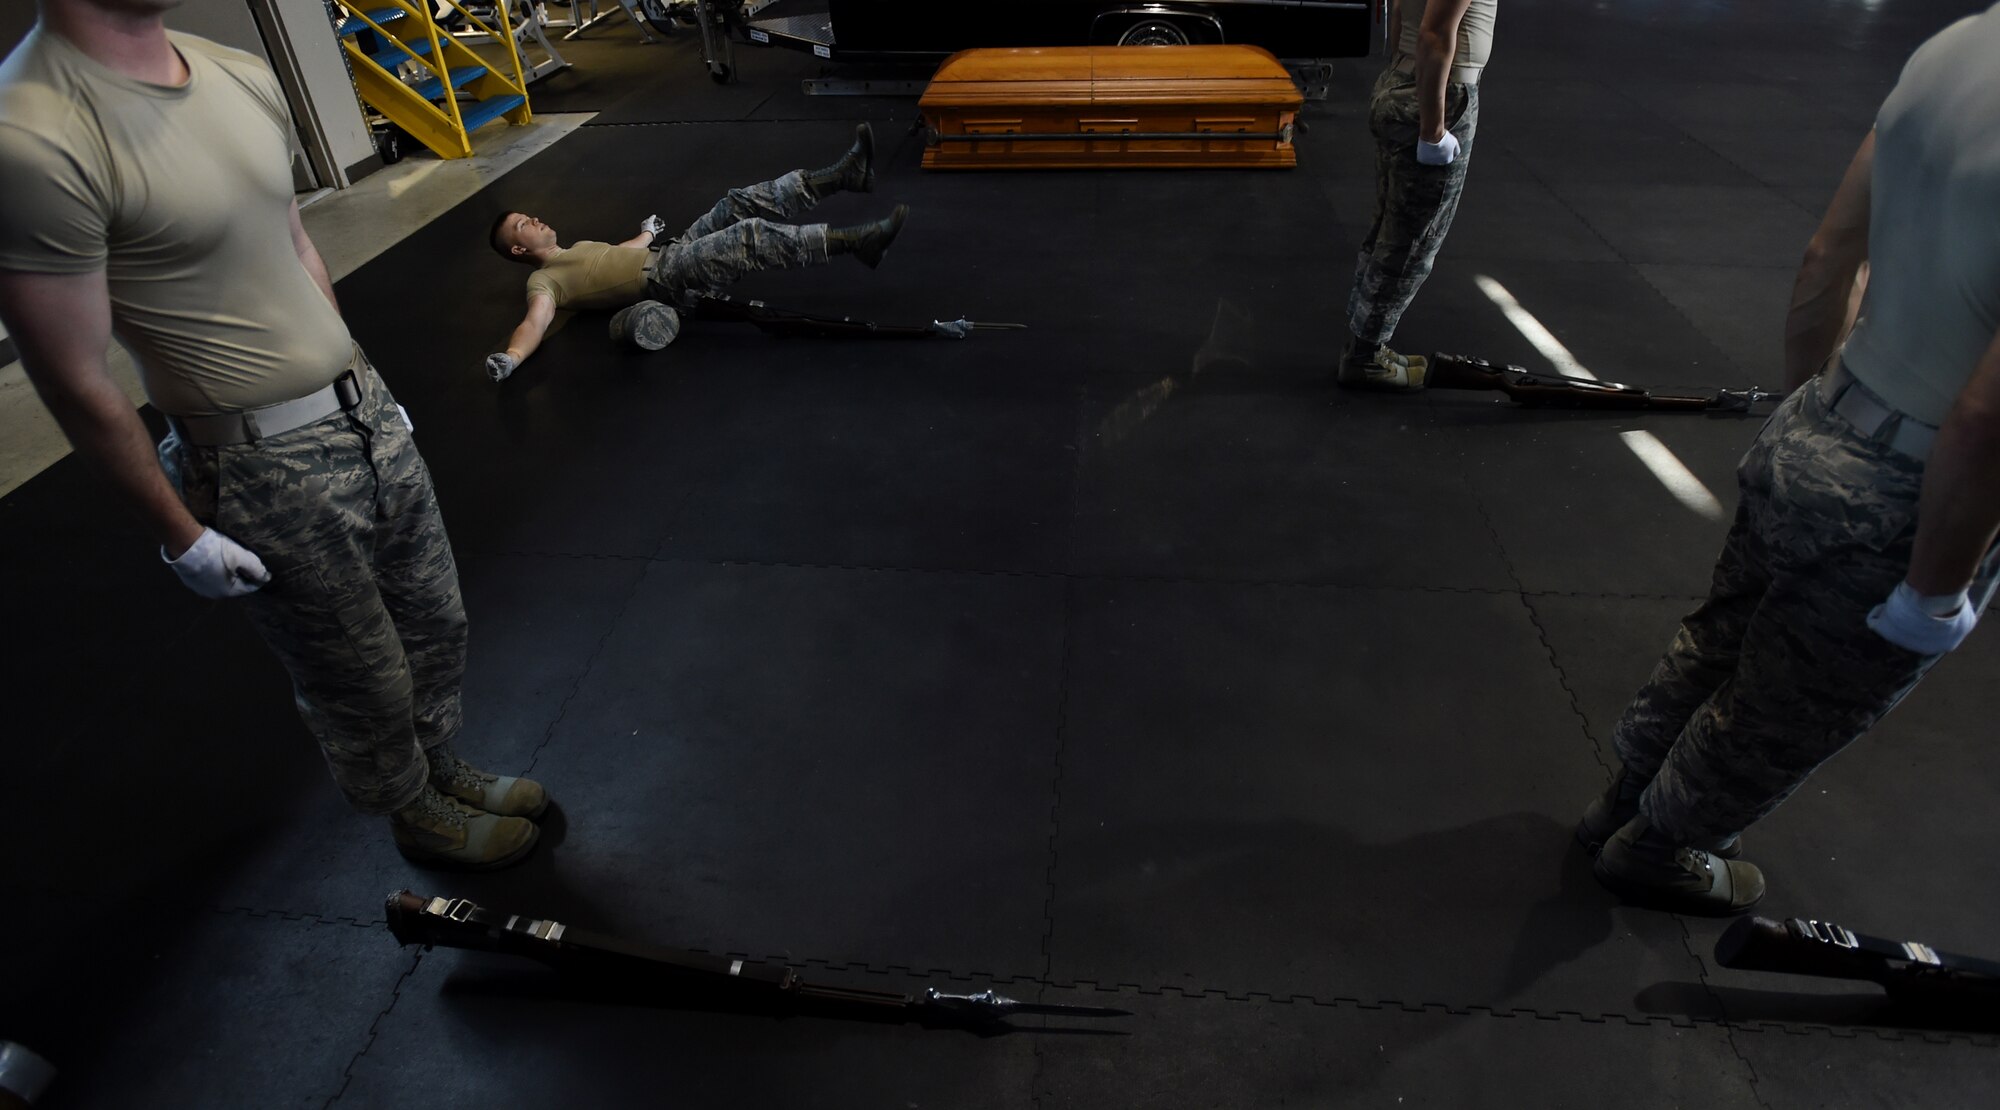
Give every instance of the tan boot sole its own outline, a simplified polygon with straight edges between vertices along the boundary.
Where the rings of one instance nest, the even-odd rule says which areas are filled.
[[[521,847],[507,856],[488,861],[466,861],[436,854],[396,841],[397,850],[411,863],[430,870],[457,872],[481,872],[503,869],[520,862],[530,855],[539,842],[541,835],[540,827],[535,827],[533,833]]]
[[[1664,890],[1648,884],[1628,880],[1607,868],[1600,857],[1593,865],[1593,874],[1599,883],[1627,904],[1691,916],[1732,917],[1747,914],[1764,896],[1767,890],[1760,890],[1756,896],[1741,906],[1735,906],[1687,892]]]

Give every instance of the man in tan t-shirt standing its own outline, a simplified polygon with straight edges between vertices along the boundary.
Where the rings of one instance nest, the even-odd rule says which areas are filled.
[[[1422,389],[1429,364],[1424,357],[1399,354],[1387,345],[1429,274],[1452,223],[1464,188],[1478,122],[1481,78],[1491,54],[1499,0],[1395,0],[1388,25],[1396,40],[1391,60],[1375,84],[1370,103],[1370,128],[1376,140],[1377,202],[1371,226],[1360,248],[1347,305],[1348,336],[1334,375],[1339,386],[1398,393]]]
[[[106,476],[162,542],[162,557],[196,593],[240,605],[292,675],[298,708],[347,798],[365,812],[388,815],[396,845],[415,862],[459,868],[503,867],[531,850],[547,795],[535,782],[480,773],[454,755],[467,628],[451,549],[407,417],[346,331],[322,260],[301,226],[289,172],[291,121],[274,75],[252,56],[165,29],[163,17],[179,0],[40,0],[38,24],[0,68],[0,313],[36,389],[78,451]],[[173,430],[156,452],[144,426],[106,368],[113,333],[135,354],[149,398]]]
[[[1612,733],[1621,768],[1578,823],[1577,840],[1597,855],[1594,874],[1628,901],[1679,912],[1725,915],[1743,913],[1766,892],[1762,872],[1740,857],[1739,836],[1891,710],[1971,632],[2000,585],[2000,227],[2000,90],[1992,71],[2000,51],[2000,5],[1948,27],[1916,50],[1851,163],[1801,264],[1784,333],[1788,396],[1739,463],[1740,504],[1704,602],[1688,616]],[[1840,346],[1858,276],[1865,263],[1870,272],[1853,335]]]

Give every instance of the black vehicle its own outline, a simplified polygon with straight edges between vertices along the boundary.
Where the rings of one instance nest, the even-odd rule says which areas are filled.
[[[779,28],[823,28],[821,56],[844,61],[932,61],[967,48],[1093,45],[1165,45],[1239,43],[1263,47],[1279,57],[1297,59],[1366,56],[1369,52],[1373,11],[1378,0],[918,0],[755,0],[747,5],[751,28],[766,27],[786,37],[806,38]]]

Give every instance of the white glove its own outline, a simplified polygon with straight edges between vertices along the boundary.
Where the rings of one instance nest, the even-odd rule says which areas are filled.
[[[168,558],[163,547],[161,557],[191,590],[206,598],[217,599],[247,595],[255,592],[271,580],[267,570],[256,555],[211,528],[205,528],[196,541],[178,558]]]
[[[56,1076],[56,1070],[50,1062],[23,1046],[12,1042],[0,1041],[0,1093],[11,1093],[25,1106],[31,1106],[38,1101]]]
[[[640,223],[640,230],[657,236],[665,230],[665,224],[656,213],[647,217]]]
[[[1454,135],[1448,130],[1443,133],[1440,141],[1434,144],[1420,139],[1417,145],[1417,159],[1421,164],[1436,166],[1448,165],[1455,161],[1460,151],[1460,144]]]
[[[503,381],[512,374],[519,364],[513,356],[505,352],[500,352],[489,355],[485,364],[486,370],[493,381],[498,382]]]
[[[396,405],[400,417],[405,424],[408,431],[413,434],[414,432],[414,425],[411,420],[407,411],[400,403]]]
[[[1872,610],[1867,618],[1868,627],[1892,643],[1921,655],[1943,655],[1955,648],[1971,633],[1979,617],[1964,589],[1953,595],[1929,597],[1920,594],[1904,581],[1898,585],[1886,601]]]

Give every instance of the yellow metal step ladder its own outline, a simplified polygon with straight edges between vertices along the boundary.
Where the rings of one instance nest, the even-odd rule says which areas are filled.
[[[343,48],[349,57],[357,89],[365,103],[442,158],[451,159],[471,156],[470,133],[497,118],[524,125],[533,119],[506,2],[492,6],[498,29],[475,17],[457,0],[443,0],[462,15],[468,26],[484,32],[495,42],[506,44],[507,62],[492,64],[441,28],[432,17],[433,0],[375,0],[369,8],[344,4],[350,15],[336,26]],[[372,33],[373,50],[364,50],[360,40]],[[413,81],[403,80],[404,73],[425,75]]]

